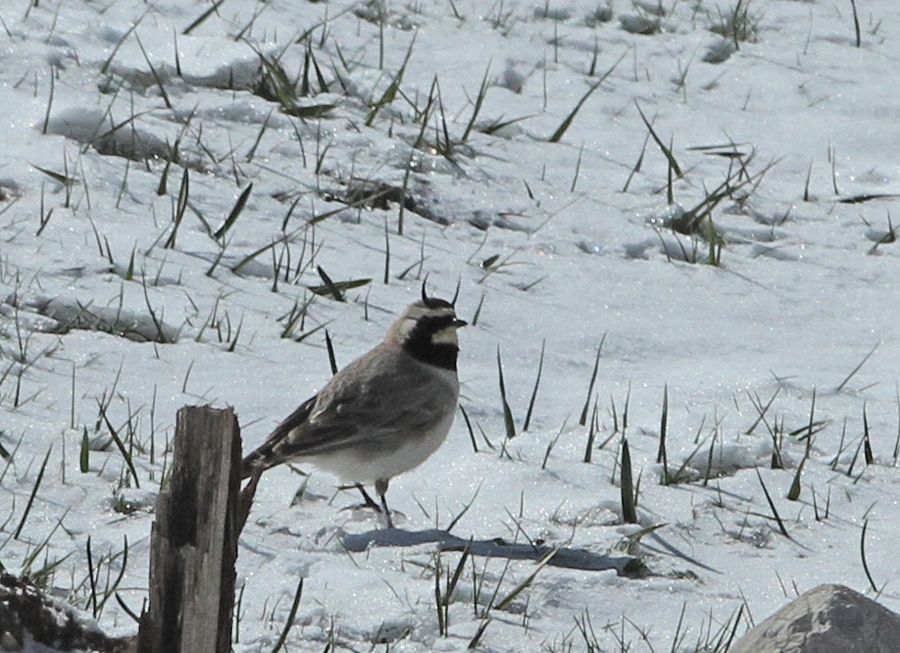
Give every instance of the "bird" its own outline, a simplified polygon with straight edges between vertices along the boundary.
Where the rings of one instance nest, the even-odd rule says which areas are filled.
[[[457,368],[459,345],[457,330],[468,324],[457,317],[453,303],[427,295],[423,281],[420,299],[409,305],[389,327],[382,342],[335,374],[318,393],[308,399],[278,425],[263,443],[241,461],[241,478],[251,478],[253,489],[263,471],[286,462],[307,462],[356,486],[362,493],[367,505],[384,514],[389,529],[394,528],[385,496],[391,479],[418,466],[436,452],[448,435],[456,413],[459,395]],[[380,506],[371,499],[363,485],[373,483],[380,500]]]

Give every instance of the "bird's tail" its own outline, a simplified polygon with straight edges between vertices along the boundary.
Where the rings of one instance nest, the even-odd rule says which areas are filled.
[[[283,421],[276,428],[258,448],[243,458],[241,468],[241,478],[245,479],[262,472],[285,461],[285,457],[279,454],[279,450],[289,438],[293,430],[302,427],[306,422],[315,404],[317,396],[313,396],[305,402]]]
[[[253,475],[254,472],[257,468],[257,462],[259,458],[257,452],[254,452],[242,459],[241,466],[241,480],[246,479]]]
[[[272,461],[270,451],[266,451],[264,447],[260,447],[242,459],[241,466],[241,478],[246,479],[256,474],[260,474],[267,469],[280,462],[280,460]]]

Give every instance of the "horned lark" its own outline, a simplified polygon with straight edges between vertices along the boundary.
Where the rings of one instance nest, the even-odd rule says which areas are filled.
[[[242,460],[242,478],[253,477],[255,482],[264,470],[287,461],[308,462],[358,486],[369,505],[379,508],[365,493],[362,483],[374,483],[389,529],[394,527],[384,498],[390,479],[419,465],[435,452],[445,439],[455,416],[459,393],[457,370],[458,340],[456,331],[467,323],[457,318],[452,304],[426,295],[424,283],[421,300],[410,305],[388,329],[383,342],[336,374],[317,394],[306,401],[280,424],[263,444]]]

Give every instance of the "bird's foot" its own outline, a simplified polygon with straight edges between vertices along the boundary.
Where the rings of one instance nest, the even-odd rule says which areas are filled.
[[[386,482],[375,486],[382,491],[379,494],[380,504],[375,501],[368,493],[362,484],[358,483],[350,487],[355,487],[360,493],[363,499],[363,503],[348,507],[347,509],[353,510],[361,508],[365,508],[373,510],[377,513],[384,515],[387,529],[391,529],[395,528],[391,514],[391,512],[388,508],[385,497],[383,493],[386,489]]]
[[[356,487],[360,492],[362,494],[365,506],[378,512],[382,512],[382,507],[372,499],[372,497],[368,494],[363,485],[358,483]]]

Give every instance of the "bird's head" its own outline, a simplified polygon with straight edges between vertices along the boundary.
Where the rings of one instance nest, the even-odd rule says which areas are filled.
[[[400,345],[407,353],[424,362],[456,370],[456,359],[459,346],[457,329],[466,326],[466,322],[458,318],[453,304],[444,300],[428,296],[423,282],[421,299],[408,306],[389,329],[387,339]]]

